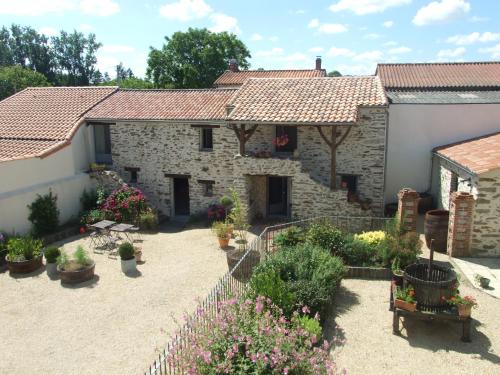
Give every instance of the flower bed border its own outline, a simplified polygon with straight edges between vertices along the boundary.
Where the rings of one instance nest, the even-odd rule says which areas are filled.
[[[379,267],[363,267],[351,266],[347,266],[347,272],[345,278],[365,279],[382,280],[390,280],[392,276],[391,268]]]

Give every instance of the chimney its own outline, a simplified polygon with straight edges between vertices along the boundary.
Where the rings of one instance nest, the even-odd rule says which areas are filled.
[[[237,72],[239,71],[238,64],[236,59],[233,58],[229,60],[229,70],[233,72]]]
[[[322,61],[321,56],[317,56],[316,61],[316,65],[315,69],[317,70],[321,70],[323,68],[321,67]]]

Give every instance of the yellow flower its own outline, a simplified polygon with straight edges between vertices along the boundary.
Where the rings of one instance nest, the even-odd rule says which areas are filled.
[[[385,241],[386,233],[383,231],[372,231],[368,232],[364,232],[361,234],[357,234],[353,237],[358,240],[362,241],[371,245],[376,245],[380,244],[384,239]]]

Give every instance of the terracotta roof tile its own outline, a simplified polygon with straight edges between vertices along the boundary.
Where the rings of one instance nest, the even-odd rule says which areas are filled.
[[[214,83],[214,87],[229,86],[241,86],[248,78],[303,78],[326,77],[326,70],[322,69],[318,70],[314,69],[308,69],[306,70],[245,70],[234,72],[227,69]]]
[[[353,123],[357,121],[358,107],[363,106],[379,106],[388,104],[379,79],[373,75],[365,77],[352,77],[296,79],[248,79],[234,96],[228,105],[234,108],[227,118],[231,121],[317,124],[328,123]]]
[[[377,73],[386,89],[398,89],[425,88],[429,89],[450,88],[467,88],[471,89],[478,88],[492,88],[496,87],[500,88],[500,62],[474,62],[470,63],[424,63],[402,64],[379,64],[377,68]]]
[[[496,169],[500,168],[500,132],[456,143],[439,147],[434,150],[439,154],[461,165],[476,174],[481,174]]]
[[[102,120],[106,119],[117,120],[223,120],[226,114],[225,106],[236,90],[230,89],[194,89],[192,90],[120,90],[109,98],[98,105],[86,114],[85,118],[89,120]]]
[[[37,156],[41,156],[58,143],[68,143],[75,131],[79,121],[84,113],[117,89],[113,87],[46,87],[44,88],[28,88],[0,102],[0,138],[1,144],[0,161]]]

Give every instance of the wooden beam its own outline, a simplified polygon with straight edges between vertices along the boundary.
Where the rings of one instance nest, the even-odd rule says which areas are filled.
[[[191,127],[194,128],[220,128],[220,125],[206,125],[196,124],[192,124]]]
[[[336,150],[337,145],[336,141],[337,133],[337,126],[332,126],[331,129],[331,139],[330,143],[331,155],[331,177],[330,186],[331,190],[336,189]]]
[[[337,143],[336,146],[338,147],[346,138],[350,132],[352,127],[353,126],[348,126],[346,132],[344,134]]]
[[[327,145],[331,147],[331,143],[327,138],[323,132],[323,131],[321,126],[316,126],[317,129],[319,133]]]
[[[191,175],[189,174],[173,174],[165,173],[164,176],[170,178],[191,178]]]
[[[245,144],[248,141],[255,132],[258,126],[257,123],[256,125],[252,125],[254,126],[250,129],[245,131]]]

